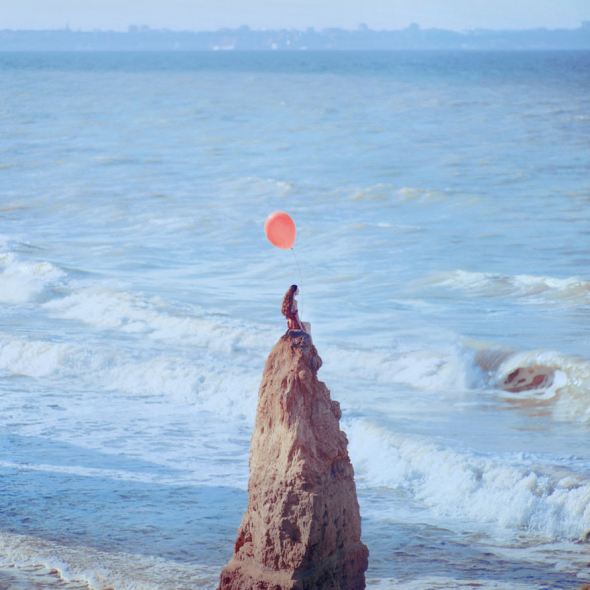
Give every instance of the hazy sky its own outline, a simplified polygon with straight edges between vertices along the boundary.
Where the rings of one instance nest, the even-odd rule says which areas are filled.
[[[335,27],[355,29],[361,21],[373,29],[402,29],[414,21],[424,28],[436,27],[457,30],[473,28],[577,28],[582,20],[590,20],[590,0],[247,0],[0,0],[0,29],[49,29],[62,28],[68,25],[73,29],[103,29],[126,30],[129,25],[148,25],[153,28],[167,28],[175,30],[208,30],[245,25],[255,28],[318,28]]]

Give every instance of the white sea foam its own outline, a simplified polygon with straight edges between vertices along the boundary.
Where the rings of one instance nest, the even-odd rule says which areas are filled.
[[[5,338],[0,342],[0,369],[13,373],[39,377],[55,374],[75,374],[76,368],[84,367],[84,379],[93,378],[105,388],[145,394],[169,393],[178,399],[207,406],[213,391],[224,392],[216,400],[227,400],[231,416],[241,404],[237,392],[243,389],[244,375],[249,374],[248,362],[254,358],[258,364],[274,344],[276,336],[270,329],[196,309],[180,312],[159,298],[148,298],[113,289],[94,287],[74,291],[70,295],[48,301],[42,305],[56,317],[78,320],[102,329],[115,330],[177,345],[205,348],[213,353],[243,353],[243,358],[233,357],[232,363],[220,362],[220,357],[208,358],[206,362],[179,359],[177,355],[154,358],[144,361],[116,359],[110,350],[96,351],[48,341],[33,341]],[[556,397],[555,415],[564,419],[590,420],[590,368],[587,362],[551,352],[522,353],[518,355],[501,351],[476,351],[459,341],[427,347],[423,342],[401,345],[394,349],[343,349],[331,346],[322,348],[323,359],[333,368],[344,366],[351,377],[381,383],[402,383],[426,391],[460,392],[482,385],[483,374],[488,374],[490,383],[498,388],[510,373],[520,367],[544,366],[554,375],[548,388],[518,395],[540,398]],[[249,394],[257,388],[253,379],[247,379]],[[239,411],[240,415],[248,415],[252,412]]]
[[[90,548],[59,544],[30,536],[13,534],[2,532],[0,536],[0,552],[3,566],[12,565],[44,564],[47,568],[57,570],[61,579],[67,581],[74,580],[87,582],[92,589],[115,588],[119,590],[175,590],[181,587],[186,588],[213,589],[217,585],[220,568],[193,563],[185,564],[157,557],[137,555],[118,552],[106,552]],[[62,587],[62,583],[57,580],[56,587]]]
[[[180,403],[196,404],[203,408],[223,416],[245,417],[252,420],[255,410],[259,377],[241,362],[230,362],[222,358],[202,354],[194,358],[190,356],[152,356],[143,360],[134,358],[127,352],[114,350],[109,347],[25,339],[6,334],[0,334],[0,370],[5,376],[23,375],[36,378],[74,379],[79,383],[104,391],[117,391],[139,396],[163,396]]]
[[[152,483],[154,480],[154,474],[133,472],[121,470],[75,466],[69,466],[49,464],[44,464],[18,463],[7,461],[0,461],[0,468],[13,469],[17,469],[21,471],[37,471],[72,475],[83,477],[89,477],[113,481],[121,481],[147,483]],[[184,486],[202,486],[203,483],[195,480],[192,474],[188,474],[183,477],[177,475],[173,477],[164,478],[161,474],[157,474],[157,481],[158,485],[167,485],[176,486],[180,483]]]
[[[541,458],[499,456],[462,452],[440,446],[421,438],[396,435],[377,425],[360,419],[348,419],[343,422],[344,430],[350,435],[350,452],[358,474],[367,484],[405,490],[439,515],[455,519],[494,523],[505,528],[526,530],[557,538],[582,539],[590,529],[590,480],[574,474],[555,476],[543,470]]]
[[[472,577],[468,575],[463,579],[459,580],[442,576],[415,576],[410,580],[400,580],[396,578],[391,578],[384,580],[379,580],[374,583],[369,579],[368,587],[377,590],[460,590],[477,588],[479,590],[514,590],[515,586],[514,582],[506,582],[494,580],[483,580],[478,577]],[[519,581],[518,586],[518,590],[538,590],[539,586],[535,583],[531,584],[524,584]]]
[[[578,358],[553,351],[514,351],[490,347],[479,347],[475,355],[476,363],[487,377],[489,385],[500,390],[505,390],[504,397],[516,399],[545,401],[556,419],[586,422],[590,421],[590,362],[586,359]],[[515,390],[510,378],[520,370],[526,377],[526,370],[532,375],[544,375],[548,377],[541,386],[528,388],[521,391]]]
[[[516,353],[508,357],[498,368],[494,377],[498,383],[502,381],[517,369],[530,367],[537,368],[542,367],[553,372],[553,378],[548,387],[541,391],[522,392],[519,396],[540,399],[553,399],[553,412],[556,419],[581,421],[586,422],[590,421],[590,363],[586,360],[573,357],[550,351],[529,351]],[[508,392],[508,396],[519,397]]]
[[[200,359],[180,359],[159,357],[142,362],[121,362],[108,369],[102,377],[106,389],[126,392],[138,395],[163,395],[177,402],[193,404],[224,417],[245,418],[252,421],[256,410],[256,398],[260,377],[242,367],[210,358]]]
[[[342,349],[331,346],[322,349],[322,357],[332,369],[340,367],[352,378],[380,383],[392,383],[405,384],[421,390],[435,392],[450,392],[459,393],[472,387],[481,380],[481,372],[474,362],[475,352],[456,342],[442,344],[438,347],[433,347],[422,342],[411,344],[403,344],[394,349]]]
[[[322,357],[330,371],[343,372],[351,378],[366,382],[403,384],[425,392],[459,395],[465,392],[494,388],[502,396],[508,398],[544,401],[556,420],[590,422],[590,361],[551,351],[513,351],[489,346],[474,345],[458,340],[448,344],[440,344],[435,347],[422,341],[411,346],[406,344],[394,349],[343,349],[330,346],[322,349]],[[519,391],[510,391],[506,382],[510,375],[519,369],[548,376],[539,386]]]
[[[104,329],[118,330],[122,332],[147,336],[152,339],[180,343],[225,352],[235,351],[239,349],[256,349],[267,348],[273,343],[271,331],[220,315],[212,314],[199,310],[182,314],[173,309],[160,298],[146,298],[126,292],[104,287],[94,287],[77,290],[65,297],[45,302],[44,307],[59,318],[77,320]]]
[[[30,263],[21,261],[17,255],[13,253],[0,254],[0,302],[12,304],[20,304],[28,302],[36,298],[44,292],[47,288],[60,282],[67,275],[63,270],[49,262]]]
[[[0,370],[8,375],[25,375],[38,378],[52,375],[63,366],[72,348],[67,344],[39,340],[33,341],[4,334],[0,336]]]
[[[540,302],[557,302],[571,304],[583,304],[590,303],[590,281],[575,277],[561,279],[552,277],[525,275],[504,275],[492,273],[469,272],[461,270],[457,270],[434,279],[435,284],[449,288],[483,296],[509,296],[526,298],[527,301]]]

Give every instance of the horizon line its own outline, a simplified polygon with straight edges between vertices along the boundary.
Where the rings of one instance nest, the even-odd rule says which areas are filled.
[[[98,28],[92,29],[73,29],[66,23],[63,28],[52,28],[48,29],[34,28],[22,28],[14,29],[8,28],[0,29],[0,32],[61,32],[84,33],[118,33],[122,34],[154,32],[181,33],[218,33],[223,31],[261,33],[279,31],[294,31],[304,33],[318,33],[330,31],[342,31],[354,33],[392,33],[410,30],[435,31],[445,31],[457,33],[465,33],[477,31],[502,32],[549,31],[576,31],[582,29],[590,29],[590,21],[582,20],[577,28],[553,28],[543,27],[521,28],[491,28],[475,27],[463,29],[448,29],[435,27],[423,28],[417,23],[412,23],[404,28],[396,29],[372,29],[361,22],[356,28],[326,27],[321,28],[311,27],[304,28],[286,27],[271,28],[267,27],[253,28],[248,25],[242,25],[238,27],[223,27],[216,29],[205,29],[197,30],[183,29],[155,28],[148,25],[128,25],[126,30],[122,29],[102,29]]]

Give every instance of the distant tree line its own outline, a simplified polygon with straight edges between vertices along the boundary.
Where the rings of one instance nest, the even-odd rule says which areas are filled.
[[[385,31],[375,31],[362,24],[354,31],[330,28],[319,31],[310,28],[304,31],[288,29],[276,30],[253,30],[246,26],[235,29],[223,29],[212,32],[180,32],[133,26],[126,32],[104,31],[74,31],[69,29],[36,31],[18,30],[0,30],[0,51],[198,51],[225,50],[247,51],[280,50],[287,51],[304,50],[513,50],[590,49],[590,21],[586,21],[577,29],[486,30],[478,29],[461,32],[438,29],[421,29],[416,23],[403,30]]]

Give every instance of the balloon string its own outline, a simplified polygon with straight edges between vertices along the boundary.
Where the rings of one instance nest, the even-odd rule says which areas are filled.
[[[297,267],[299,273],[301,286],[303,289],[303,281],[301,272],[295,253],[293,248],[291,248]],[[302,291],[300,291],[300,299],[299,303],[301,306],[302,300]],[[301,311],[301,309],[298,310]]]

